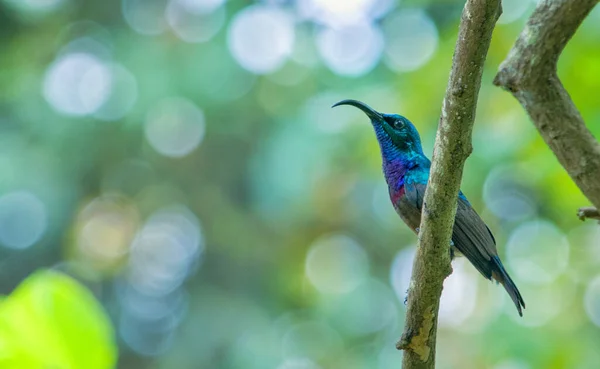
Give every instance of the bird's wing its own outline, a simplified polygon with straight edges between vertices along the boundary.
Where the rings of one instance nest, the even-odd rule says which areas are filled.
[[[419,210],[419,213],[422,208],[423,200],[426,188],[426,184],[422,183],[410,182],[405,182],[404,187],[406,199],[409,204]]]
[[[491,262],[492,257],[497,256],[497,252],[494,238],[490,230],[476,212],[471,206],[461,192],[458,199],[456,216],[453,231],[452,240],[455,248],[465,256],[476,268],[481,274],[490,279],[492,275],[493,265]],[[405,201],[420,212],[422,208],[426,185],[425,183],[405,183]]]
[[[404,183],[404,196],[401,197],[400,201],[396,203],[396,208],[401,217],[411,230],[418,233],[418,227],[420,226],[422,205],[426,187],[426,184],[411,182]]]
[[[494,237],[489,229],[469,203],[464,196],[460,196],[457,205],[457,210],[453,232],[452,239],[456,248],[475,266],[477,270],[487,278],[490,279],[492,275],[493,263],[489,262],[497,253]]]

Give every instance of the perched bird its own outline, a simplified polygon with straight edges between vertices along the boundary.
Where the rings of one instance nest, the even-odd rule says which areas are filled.
[[[381,149],[384,176],[388,185],[390,198],[396,211],[411,230],[418,234],[420,224],[422,204],[429,176],[431,162],[423,152],[419,133],[413,124],[406,118],[400,115],[379,113],[364,103],[354,100],[343,100],[332,106],[349,105],[362,110],[370,119]],[[464,255],[485,278],[495,280],[503,285],[514,303],[520,316],[525,305],[521,294],[503,266],[496,249],[495,240],[491,232],[461,191],[459,195],[450,251],[452,259],[457,251]]]

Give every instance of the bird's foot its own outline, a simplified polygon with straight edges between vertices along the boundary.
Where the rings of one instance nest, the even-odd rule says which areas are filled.
[[[405,306],[407,303],[409,290],[411,289],[407,289],[405,293],[404,304]]]

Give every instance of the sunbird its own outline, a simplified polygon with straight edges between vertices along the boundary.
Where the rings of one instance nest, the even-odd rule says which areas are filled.
[[[348,105],[356,107],[365,113],[370,119],[380,147],[383,164],[383,171],[388,187],[391,201],[396,211],[407,226],[418,235],[419,230],[423,200],[430,172],[431,162],[423,152],[420,136],[416,128],[408,119],[401,115],[380,113],[360,101],[348,99],[338,102],[332,106]],[[494,280],[503,285],[516,307],[520,316],[526,305],[517,287],[505,269],[498,255],[493,234],[471,205],[463,193],[459,191],[455,221],[451,240],[450,251],[451,259],[460,254],[464,255],[477,270],[488,280]]]

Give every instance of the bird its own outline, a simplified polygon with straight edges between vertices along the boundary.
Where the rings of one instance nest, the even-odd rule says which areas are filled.
[[[425,191],[429,177],[431,162],[423,152],[420,135],[416,128],[406,117],[396,114],[379,113],[366,104],[357,100],[347,99],[336,103],[332,107],[347,105],[358,108],[369,117],[379,143],[382,159],[384,176],[388,186],[390,199],[396,211],[407,226],[418,235],[421,217],[421,212]],[[450,246],[450,257],[464,255],[469,261],[485,278],[502,284],[517,308],[518,314],[522,317],[525,303],[517,287],[509,275],[498,255],[495,238],[485,223],[473,208],[463,193],[459,191],[457,202],[457,208]]]

